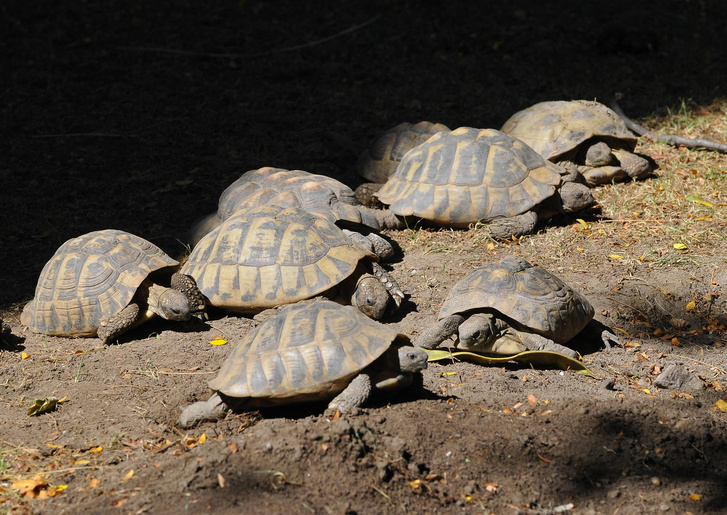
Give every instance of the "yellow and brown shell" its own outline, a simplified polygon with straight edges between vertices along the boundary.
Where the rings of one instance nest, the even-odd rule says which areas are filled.
[[[423,143],[436,133],[450,130],[446,125],[423,121],[416,123],[405,122],[379,134],[367,149],[360,155],[357,167],[358,174],[369,181],[376,183],[384,183],[393,175],[404,156],[411,149]]]
[[[181,272],[194,277],[200,290],[214,306],[241,313],[255,313],[269,308],[292,303],[319,295],[334,287],[353,273],[362,259],[376,259],[375,255],[351,243],[337,226],[296,206],[287,208],[271,205],[241,211],[230,217],[216,229],[203,238],[193,250]]]
[[[437,133],[426,142],[407,153],[395,173],[375,196],[397,215],[419,217],[440,225],[455,227],[466,227],[479,221],[487,222],[497,218],[511,217],[527,212],[554,195],[561,184],[561,169],[543,158],[525,144],[497,130],[462,127],[453,131]]]
[[[249,400],[245,404],[252,407],[332,398],[346,387],[352,378],[375,361],[393,345],[409,345],[409,339],[396,331],[367,317],[351,306],[344,306],[327,300],[300,303],[283,308],[277,315],[264,321],[241,341],[223,364],[217,377],[208,383],[210,388],[230,397]]]
[[[439,313],[439,320],[451,315],[480,311],[494,312],[530,330],[560,343],[565,343],[576,335],[590,322],[594,315],[594,309],[585,297],[571,288],[559,278],[546,270],[515,257],[508,257],[498,262],[486,264],[477,268],[453,286]]]
[[[604,105],[595,101],[576,100],[572,101],[551,101],[538,103],[513,115],[502,127],[502,131],[526,143],[544,158],[554,162],[571,159],[573,153],[580,145],[593,138],[600,140],[622,143],[617,148],[625,147],[632,152],[637,144],[637,138],[626,126],[616,113]]]
[[[101,319],[115,315],[130,303],[138,288],[149,275],[160,269],[177,267],[179,263],[170,257],[155,245],[142,238],[123,231],[109,229],[91,232],[66,241],[45,265],[40,275],[33,300],[25,306],[20,321],[34,332],[51,335],[78,336],[95,336]]]

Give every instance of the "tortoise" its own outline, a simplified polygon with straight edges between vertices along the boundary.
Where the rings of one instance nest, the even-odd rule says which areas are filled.
[[[478,223],[486,224],[493,237],[508,238],[534,232],[537,222],[557,214],[575,212],[595,203],[588,187],[577,182],[577,177],[569,174],[562,168],[544,159],[523,143],[497,130],[461,127],[453,131],[437,133],[426,142],[407,153],[393,176],[375,195],[397,215],[405,217],[415,216],[439,225],[462,228]]]
[[[185,321],[196,315],[204,315],[205,301],[191,277],[178,273],[179,263],[155,245],[140,237],[120,230],[107,229],[92,232],[70,239],[61,245],[44,267],[39,277],[34,298],[25,307],[21,315],[21,322],[37,333],[59,336],[97,336],[106,344],[132,327],[156,315],[171,321]]]
[[[454,333],[458,333],[458,348],[479,353],[510,355],[527,350],[548,350],[576,358],[579,353],[566,346],[574,337],[588,328],[588,334],[598,334],[606,348],[619,343],[618,338],[608,329],[593,320],[595,310],[585,297],[568,286],[561,279],[544,269],[519,258],[507,257],[498,262],[482,265],[454,285],[440,309],[438,322],[423,332],[416,342],[417,346],[433,349]]]
[[[414,375],[427,367],[427,355],[424,350],[412,346],[407,336],[364,316],[351,306],[343,306],[329,300],[302,301],[283,308],[276,316],[266,319],[241,341],[223,364],[216,378],[208,383],[214,393],[209,400],[192,404],[183,410],[179,423],[183,428],[191,427],[203,420],[223,418],[230,408],[237,410],[332,399],[328,405],[328,411],[344,413],[365,403],[374,391],[405,387],[411,383]]]
[[[251,207],[259,206],[272,201],[282,193],[288,193],[281,199],[276,199],[275,204],[286,207],[296,204],[315,215],[320,216],[344,228],[349,236],[360,244],[373,249],[382,259],[390,257],[394,252],[389,242],[376,233],[384,228],[402,228],[402,222],[392,213],[363,206],[356,199],[353,192],[348,186],[333,178],[300,170],[290,170],[268,167],[247,171],[223,191],[220,197],[217,212],[200,219],[193,227],[190,238],[193,247],[201,238],[236,212]]]
[[[357,165],[357,174],[369,182],[361,184],[354,192],[358,201],[364,205],[371,206],[376,203],[373,195],[395,172],[404,155],[413,148],[423,143],[436,133],[450,130],[446,125],[424,121],[416,123],[404,122],[388,130],[379,133],[374,141],[361,153]]]
[[[578,169],[590,185],[602,184],[627,179],[643,179],[653,171],[649,160],[633,153],[637,143],[637,138],[615,112],[604,105],[594,101],[576,100],[541,102],[517,113],[505,122],[501,130],[529,145],[544,158],[570,169]]]
[[[379,319],[386,314],[392,297],[397,308],[404,297],[396,282],[377,262],[377,256],[371,251],[352,243],[339,227],[324,218],[318,217],[297,206],[284,208],[276,205],[264,205],[237,212],[201,240],[182,267],[182,272],[195,278],[199,288],[212,306],[239,313],[256,313],[266,309],[322,295],[349,302],[373,318]]]

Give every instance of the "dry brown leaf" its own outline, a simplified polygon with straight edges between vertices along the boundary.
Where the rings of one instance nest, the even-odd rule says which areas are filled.
[[[537,400],[535,396],[536,395],[531,394],[529,395],[528,396],[528,405],[532,407],[537,405]]]
[[[123,481],[127,481],[132,478],[134,474],[134,470],[132,469],[124,476]]]

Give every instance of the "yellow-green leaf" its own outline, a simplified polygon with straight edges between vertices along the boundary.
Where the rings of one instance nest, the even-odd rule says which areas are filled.
[[[623,256],[616,254],[610,254],[608,257],[612,259],[616,259],[618,260],[623,259]]]
[[[584,375],[591,376],[593,375],[587,367],[581,362],[558,353],[546,351],[527,351],[508,356],[490,356],[464,351],[453,351],[441,349],[426,350],[428,357],[428,361],[453,360],[459,360],[466,361],[483,365],[491,365],[498,366],[508,362],[514,361],[520,363],[537,366],[544,368],[552,368],[566,370],[572,370]]]
[[[685,307],[686,311],[691,311],[695,309],[696,305],[695,301],[690,301]]]
[[[29,409],[27,413],[28,416],[36,416],[48,412],[55,411],[58,401],[58,399],[54,397],[48,397],[43,399],[36,399],[33,404]]]
[[[709,203],[710,202],[705,201],[694,195],[689,195],[685,198],[688,200],[699,203],[707,207],[714,207],[713,204]]]
[[[587,230],[588,228],[588,224],[582,219],[579,218],[575,220],[578,224],[580,230]]]
[[[209,341],[210,345],[217,346],[224,345],[228,343],[227,340],[221,339],[215,339],[213,340]]]
[[[716,401],[716,409],[717,409],[723,412],[727,412],[727,402],[721,399],[720,399]]]
[[[674,249],[679,250],[688,250],[689,248],[686,244],[682,243],[675,243],[673,246]]]

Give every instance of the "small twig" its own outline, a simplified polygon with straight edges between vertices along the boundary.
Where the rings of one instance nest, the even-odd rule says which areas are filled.
[[[693,358],[678,354],[673,354],[670,356],[689,360],[706,366],[716,370],[726,375],[727,375],[727,370],[708,363],[703,361],[698,360]]]
[[[214,53],[198,52],[156,47],[117,47],[122,50],[165,53],[200,57],[208,57],[233,59],[237,58],[244,59],[273,55],[273,54],[289,52],[311,47],[319,45],[360,29],[374,22],[382,16],[378,15],[360,24],[355,25],[335,34],[318,40],[305,43],[298,45],[252,54],[226,53]]]
[[[683,146],[689,148],[702,148],[723,153],[727,153],[727,144],[717,142],[700,138],[686,138],[678,136],[658,134],[645,128],[632,120],[625,115],[618,102],[623,96],[621,93],[616,93],[610,107],[624,122],[629,129],[640,136],[643,136],[654,141],[669,144],[675,146]]]

